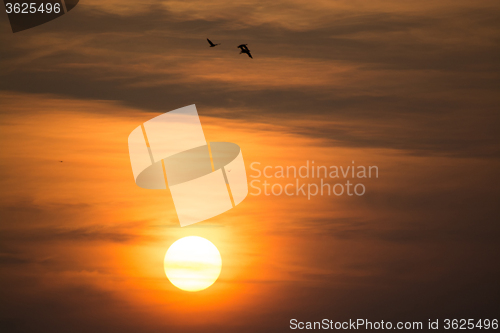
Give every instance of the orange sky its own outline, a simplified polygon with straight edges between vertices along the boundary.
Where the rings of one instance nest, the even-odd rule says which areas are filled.
[[[67,15],[45,25],[13,35],[5,17],[0,22],[2,44],[0,94],[0,247],[2,310],[0,324],[10,331],[71,332],[194,332],[287,332],[291,318],[307,321],[329,319],[424,320],[449,316],[483,319],[498,313],[498,235],[499,163],[498,116],[498,2],[461,1],[423,2],[419,5],[396,1],[317,1],[239,2],[167,1],[83,1]],[[250,196],[227,213],[188,227],[180,228],[168,190],[144,190],[134,184],[126,138],[135,127],[159,114],[196,102],[207,141],[229,141],[240,145],[249,177],[253,161],[272,166],[304,165],[308,160],[322,166],[377,165],[380,178],[363,180],[367,194],[358,196]],[[220,250],[223,266],[218,282],[203,292],[189,293],[176,288],[164,277],[163,260],[166,250],[176,239],[192,235],[208,238]],[[233,44],[248,41],[255,59],[240,55]],[[206,36],[223,45],[212,50],[206,46]],[[270,179],[271,183],[285,184],[296,179]]]
[[[329,295],[335,299],[328,312],[337,313],[344,307],[356,308],[356,299],[345,300],[346,293],[365,288],[388,288],[393,283],[430,284],[446,276],[447,272],[440,269],[439,260],[453,261],[464,249],[455,249],[453,254],[442,252],[447,240],[446,230],[451,225],[445,220],[450,213],[438,208],[431,198],[440,197],[445,206],[470,198],[465,194],[453,199],[443,198],[448,192],[480,190],[492,197],[497,194],[498,188],[477,185],[491,178],[499,164],[488,161],[435,157],[414,157],[387,149],[349,149],[327,146],[322,141],[288,134],[282,127],[204,117],[200,109],[207,140],[239,142],[244,154],[248,175],[256,175],[249,166],[253,161],[272,166],[303,165],[308,159],[318,165],[349,166],[352,159],[359,165],[377,165],[381,172],[379,178],[364,181],[368,190],[364,197],[316,197],[309,201],[304,197],[251,196],[230,212],[184,229],[179,226],[170,196],[163,190],[144,190],[135,185],[130,168],[126,138],[135,125],[152,117],[114,102],[62,99],[55,96],[3,93],[2,142],[8,143],[2,151],[2,199],[6,221],[2,224],[6,259],[16,262],[3,277],[19,296],[13,302],[21,308],[29,299],[44,302],[50,293],[56,299],[67,293],[72,297],[70,309],[85,308],[65,318],[62,322],[90,316],[92,321],[104,316],[115,326],[125,312],[128,325],[153,329],[162,327],[193,328],[203,325],[229,327],[253,325],[256,318],[264,318],[266,326],[278,328],[284,325],[267,317],[276,311],[278,317],[304,312],[301,293],[314,293],[317,288],[329,290]],[[197,235],[211,240],[221,252],[224,265],[219,280],[206,291],[192,294],[177,289],[168,282],[163,271],[163,255],[174,241],[187,235]],[[398,196],[419,198],[423,203],[406,207],[399,202]],[[476,251],[486,250],[489,244],[479,240],[472,245]],[[322,301],[316,305],[318,313],[324,313]],[[291,180],[268,179],[273,183],[285,183]],[[483,173],[470,172],[482,168]]]

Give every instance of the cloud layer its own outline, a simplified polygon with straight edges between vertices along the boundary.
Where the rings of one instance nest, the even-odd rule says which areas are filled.
[[[107,1],[87,0],[56,21],[13,35],[4,14],[0,19],[0,141],[0,193],[2,296],[0,327],[13,332],[110,332],[205,331],[272,332],[287,331],[290,318],[308,321],[324,319],[426,320],[430,318],[490,318],[498,313],[498,295],[499,180],[499,1],[418,1],[271,1]],[[366,181],[367,193],[362,197],[299,197],[251,196],[231,212],[188,228],[179,228],[172,201],[167,191],[145,191],[134,185],[129,163],[126,139],[132,128],[160,113],[196,103],[208,141],[230,141],[241,145],[249,174],[252,161],[267,165],[300,165],[313,160],[319,165],[378,165],[381,177]],[[203,293],[186,294],[167,282],[161,265],[166,250],[175,240],[192,234],[210,239],[220,250],[224,266],[219,281]],[[239,43],[248,43],[255,59],[237,53]],[[206,37],[222,45],[209,49]]]

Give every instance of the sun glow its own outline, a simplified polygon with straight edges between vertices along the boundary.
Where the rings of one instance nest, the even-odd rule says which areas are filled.
[[[180,289],[193,292],[203,290],[212,285],[217,279],[221,271],[222,263],[220,253],[213,243],[201,237],[195,236],[188,236],[180,239],[173,243],[168,250],[165,256],[164,263],[164,267],[166,275],[173,285]]]

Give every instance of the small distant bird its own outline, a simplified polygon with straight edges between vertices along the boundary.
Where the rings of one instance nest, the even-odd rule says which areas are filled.
[[[59,161],[62,163],[64,161]]]
[[[211,40],[207,38],[207,40],[210,45],[210,47],[214,47],[218,45],[220,45],[220,43],[216,44],[214,44]]]
[[[240,48],[241,51],[240,54],[245,53],[251,58],[253,59],[253,58],[251,54],[249,48],[248,50],[247,44],[242,44],[236,47],[239,48]]]

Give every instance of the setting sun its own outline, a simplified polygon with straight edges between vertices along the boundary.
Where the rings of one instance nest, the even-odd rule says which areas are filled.
[[[221,267],[222,263],[220,254],[217,248],[211,242],[204,238],[196,236],[189,236],[178,240],[171,245],[165,256],[164,265],[165,273],[172,284],[180,289],[193,292],[205,289],[212,285],[217,279],[221,271]]]
[[[4,0],[0,7],[0,234],[0,333],[114,333],[286,333],[354,329],[364,331],[405,332],[500,333],[500,215],[500,0],[443,0],[439,1],[363,0],[244,0],[105,0]]]

